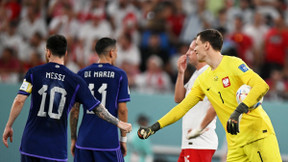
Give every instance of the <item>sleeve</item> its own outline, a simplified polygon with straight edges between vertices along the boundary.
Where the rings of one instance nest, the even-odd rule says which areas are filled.
[[[18,94],[26,95],[29,96],[31,94],[33,85],[32,84],[32,75],[31,68],[26,74],[24,78],[23,83],[22,83],[18,92]]]
[[[252,87],[251,90],[247,96],[243,101],[248,107],[252,107],[255,104],[266,94],[269,89],[269,87],[267,83],[256,73],[251,69],[241,60],[240,59],[237,63],[238,67],[237,72],[238,76],[243,83]]]
[[[194,85],[191,90],[189,94],[177,105],[164,116],[158,121],[160,125],[161,128],[163,128],[171,124],[172,124],[180,119],[195,105],[205,97],[205,95],[201,89],[200,86],[199,82],[199,78],[197,78]]]
[[[76,101],[82,104],[83,104],[84,109],[88,109],[89,111],[93,109],[100,104],[100,101],[93,96],[84,80],[83,79],[79,77],[79,80],[78,89]]]
[[[121,78],[120,80],[119,91],[118,102],[129,102],[130,100],[130,92],[128,84],[128,80],[127,76],[125,72],[122,72]]]

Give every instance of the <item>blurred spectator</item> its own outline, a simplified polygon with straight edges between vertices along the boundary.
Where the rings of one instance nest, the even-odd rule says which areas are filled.
[[[141,56],[139,48],[132,42],[132,38],[130,34],[128,33],[123,33],[118,39],[118,54],[116,62],[116,65],[125,71],[127,74],[129,86],[131,88],[133,88],[134,82],[135,77],[140,71]]]
[[[54,18],[54,17],[63,15],[63,11],[65,7],[65,6],[70,5],[68,6],[73,6],[74,8],[75,4],[74,6],[74,1],[72,0],[49,0],[48,13],[47,13],[49,18]],[[74,12],[74,9],[73,10]]]
[[[273,26],[273,20],[278,18],[280,15],[276,8],[278,2],[276,1],[284,1],[282,0],[254,0],[254,4],[258,11],[263,15],[265,19],[265,23],[270,26]],[[284,7],[283,5],[280,7]]]
[[[142,140],[137,136],[137,131],[140,126],[145,127],[146,127],[150,124],[149,123],[148,117],[142,114],[140,114],[137,118],[137,123],[133,124],[132,132],[128,134],[127,150],[127,154],[125,158],[125,162],[153,162],[153,152],[151,143],[150,139]]]
[[[22,42],[21,45],[21,49],[18,54],[18,59],[22,62],[29,62],[32,54],[36,52],[37,53],[39,53],[43,62],[46,61],[45,54],[44,55],[44,50],[46,46],[42,36],[41,33],[37,32],[35,32],[29,39],[27,42]]]
[[[251,1],[249,0],[239,0],[239,6],[234,5],[235,1],[228,1],[232,3],[233,4],[226,5],[227,7],[227,9],[228,23],[232,25],[232,27],[227,29],[229,30],[228,33],[235,31],[234,20],[236,16],[241,17],[242,17],[242,22],[244,26],[247,23],[251,23],[252,21],[253,14],[253,10],[251,8]]]
[[[19,2],[17,1],[19,0],[9,0],[7,1],[8,0],[4,1],[4,6],[7,13],[8,19],[11,21],[17,21],[19,18],[21,10],[21,6]]]
[[[182,3],[183,11],[188,15],[196,11],[197,5],[198,4],[196,4],[198,0],[182,0]]]
[[[265,99],[274,100],[278,100],[282,101],[283,100],[288,99],[288,82],[284,80],[283,76],[283,72],[279,69],[276,68],[271,70],[271,73],[269,78],[265,80],[269,86],[270,88],[268,92],[265,96]]]
[[[146,71],[142,73],[137,75],[135,79],[135,88],[137,92],[144,93],[152,94],[159,93],[169,93],[172,91],[172,87],[170,78],[168,74],[162,69],[163,63],[163,61],[158,56],[154,55],[151,55],[147,61],[147,69]]]
[[[264,53],[265,51],[264,58],[264,63],[261,70],[261,76],[265,79],[267,79],[270,75],[270,70],[274,68],[278,68],[283,69],[283,68],[288,66],[287,57],[288,37],[288,32],[283,19],[281,15],[279,18],[275,19],[275,23],[274,21],[275,26],[270,29],[265,37],[264,42]]]
[[[42,54],[35,52],[37,51],[33,51],[29,57],[28,61],[26,62],[24,62],[23,67],[24,68],[20,70],[23,72],[21,73],[26,74],[27,71],[31,68],[36,66],[41,65],[45,62],[42,61],[42,55],[43,55],[45,54],[40,55]]]
[[[84,62],[83,58],[84,52],[83,52],[84,50],[82,45],[78,40],[73,38],[74,37],[66,37],[67,41],[67,50],[68,54],[65,58],[65,64],[69,69],[75,73],[76,73],[82,68],[84,68]]]
[[[237,16],[236,16],[234,21],[235,25],[235,30],[229,36],[229,38],[235,42],[237,49],[238,56],[242,59],[252,68],[253,68],[253,61],[254,57],[252,51],[252,47],[253,41],[251,37],[247,35],[243,32],[243,20],[241,16],[239,15]]]
[[[75,17],[72,7],[68,4],[63,6],[63,10],[62,14],[52,18],[52,19],[49,26],[49,33],[50,35],[55,34],[60,34],[66,36],[64,37],[70,36],[75,38],[76,37],[77,37],[78,32],[80,29],[80,25],[78,21]]]
[[[80,4],[76,4],[78,5],[82,4],[83,5],[82,8],[77,9],[77,18],[81,21],[79,22],[84,22],[92,19],[93,17],[93,15],[99,15],[101,17],[106,18],[105,7],[105,0],[87,0],[85,1],[80,1],[77,3],[81,2]]]
[[[6,30],[9,23],[8,14],[5,9],[4,5],[0,3],[0,33]]]
[[[167,3],[166,12],[166,18],[167,24],[165,23],[166,26],[168,26],[168,30],[170,37],[171,42],[173,42],[173,44],[177,44],[179,36],[180,36],[183,26],[186,16],[186,15],[182,10],[182,1],[172,1],[169,3]]]
[[[14,51],[12,48],[8,47],[5,47],[3,51],[0,58],[0,80],[1,82],[14,83],[18,82],[18,77],[20,68],[20,64],[17,58],[17,55],[16,57]]]
[[[232,26],[235,26],[229,23],[228,22],[227,9],[225,8],[223,8],[218,11],[218,15],[216,16],[214,21],[212,25],[214,29],[215,28],[225,28],[226,32],[227,34],[227,32],[232,30]]]
[[[168,49],[164,47],[168,46],[168,41],[167,37],[168,36],[163,33],[156,33],[147,31],[142,37],[141,56],[141,65],[140,67],[141,71],[145,71],[146,69],[146,65],[148,58],[152,55],[156,55],[160,57],[164,65],[163,64],[164,68],[167,62],[168,62],[170,57],[169,54]],[[161,45],[162,42],[162,44],[166,41],[167,45]],[[145,43],[146,41],[147,38],[147,44]]]
[[[107,20],[100,15],[94,14],[92,20],[90,21],[85,22],[81,27],[79,33],[79,38],[84,47],[84,53],[83,58],[85,65],[88,65],[89,60],[89,56],[91,53],[91,47],[93,47],[93,41],[102,37],[108,37],[112,36],[113,32],[111,26]]]
[[[116,38],[119,38],[123,33],[127,33],[131,35],[132,39],[131,41],[135,43],[134,44],[138,46],[140,43],[140,38],[141,36],[139,31],[138,30],[137,18],[136,17],[134,14],[127,14],[127,15],[123,20],[122,26],[116,29],[115,30],[115,34]]]
[[[10,47],[14,49],[15,51],[15,53],[17,53],[21,51],[21,46],[23,45],[23,41],[22,37],[18,34],[17,35],[17,31],[18,23],[15,21],[10,21],[8,24],[7,28],[1,32],[0,33],[0,52],[2,51],[4,47]]]
[[[220,12],[218,11],[224,8],[224,6],[228,3],[225,1],[229,1],[227,0],[216,0],[218,1],[212,0],[207,0],[207,9],[214,15],[216,15]]]
[[[131,17],[132,15],[138,19],[140,17],[140,13],[132,4],[129,0],[117,0],[109,3],[107,7],[107,13],[113,29],[114,29],[114,32],[117,29],[122,28],[123,22],[127,16]]]
[[[39,10],[32,5],[28,5],[30,6],[27,6],[27,16],[20,20],[20,23],[18,27],[18,31],[20,35],[25,39],[23,40],[29,40],[35,32],[40,32],[43,37],[46,37],[47,35],[47,27],[43,17],[40,16],[40,14]]]
[[[253,42],[252,46],[253,50],[253,57],[254,55],[253,61],[253,65],[254,71],[259,72],[261,64],[264,62],[260,60],[263,60],[263,55],[264,49],[263,51],[264,42],[264,38],[267,33],[269,28],[268,27],[264,22],[264,20],[263,16],[260,12],[256,11],[257,12],[254,12],[253,18],[254,18],[252,23],[246,24],[243,29],[243,32],[252,38]]]
[[[220,27],[216,29],[222,34],[223,38],[223,43],[221,51],[222,54],[225,55],[239,57],[238,52],[237,46],[235,42],[228,37],[226,28]]]
[[[214,18],[211,12],[207,10],[206,5],[206,0],[197,0],[197,10],[186,17],[182,31],[180,37],[180,41],[187,43],[190,43],[195,36],[196,38],[196,34],[204,29],[210,28],[212,24]]]

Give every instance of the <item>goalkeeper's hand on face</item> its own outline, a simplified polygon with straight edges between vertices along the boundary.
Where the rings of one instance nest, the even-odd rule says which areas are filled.
[[[248,106],[243,103],[240,103],[235,110],[231,115],[227,122],[226,128],[228,133],[233,134],[231,135],[236,135],[240,132],[239,127],[241,118],[243,113],[247,113],[248,111]]]
[[[156,123],[149,127],[140,127],[137,133],[139,138],[142,139],[146,139],[151,135],[156,133],[156,130],[157,132],[160,128],[160,125],[157,121]]]

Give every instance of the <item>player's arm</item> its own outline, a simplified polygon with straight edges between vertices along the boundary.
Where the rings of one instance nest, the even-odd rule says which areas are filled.
[[[181,118],[195,105],[201,100],[203,100],[204,96],[199,86],[194,86],[189,94],[185,97],[183,101],[181,102],[171,110],[164,116],[159,120],[151,126],[147,128],[140,127],[139,131],[138,129],[138,134],[139,138],[144,139],[148,138],[149,136],[153,134],[160,129],[172,124],[177,121]]]
[[[13,142],[13,131],[12,126],[14,122],[20,113],[26,100],[29,97],[26,95],[18,94],[15,98],[11,108],[10,114],[4,131],[2,140],[3,140],[4,145],[8,148],[8,143],[7,141],[10,136],[10,142]]]
[[[132,131],[132,125],[129,123],[124,122],[118,119],[111,114],[109,112],[104,106],[105,105],[100,104],[91,110],[89,111],[93,111],[96,115],[102,119],[115,125],[122,130],[129,133],[130,132]]]
[[[71,149],[71,154],[74,156],[76,142],[77,140],[77,128],[79,116],[79,113],[80,103],[76,102],[70,112],[70,123],[71,139],[71,144],[70,151]]]
[[[240,81],[241,79],[243,83],[248,85],[252,87],[249,93],[245,99],[237,106],[235,110],[231,115],[227,122],[226,127],[227,132],[233,135],[238,135],[236,134],[240,132],[239,129],[239,125],[241,117],[243,113],[248,113],[250,107],[251,107],[255,104],[266,94],[269,89],[269,87],[267,83],[256,73],[252,70],[248,68],[246,64],[242,61],[244,63],[240,64],[239,63],[238,69],[241,69],[236,72],[240,72],[239,75]]]
[[[184,87],[184,81],[185,71],[187,66],[186,61],[187,56],[185,55],[182,56],[178,59],[177,64],[178,73],[176,82],[175,86],[174,99],[176,103],[180,103],[185,97],[186,89]]]
[[[128,111],[126,102],[122,102],[118,103],[118,116],[119,120],[126,122],[128,121]],[[126,156],[127,152],[127,148],[126,144],[127,140],[126,132],[122,130],[121,131],[121,135],[120,139],[121,149],[123,156]]]
[[[210,103],[210,105],[209,109],[208,109],[206,114],[199,127],[195,129],[190,129],[190,130],[186,137],[188,139],[195,138],[199,136],[204,133],[204,132],[208,130],[208,129],[205,128],[215,119],[216,115],[216,113],[212,105]]]
[[[243,103],[249,107],[251,107],[257,103],[268,91],[269,90],[269,86],[258,74],[253,71],[251,71],[249,75],[250,76],[244,75],[243,77],[244,83],[252,87],[249,93],[245,99],[244,98]]]

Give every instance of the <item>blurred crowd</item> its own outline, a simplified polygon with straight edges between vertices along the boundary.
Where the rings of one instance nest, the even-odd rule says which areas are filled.
[[[92,63],[97,61],[98,57],[95,53],[94,46],[98,39],[102,37],[111,37],[118,40],[118,55],[117,66],[125,70],[127,74],[131,90],[152,94],[157,93],[173,93],[177,72],[176,60],[186,52],[192,39],[201,31],[208,28],[218,29],[224,35],[222,54],[240,57],[270,85],[270,90],[266,98],[277,100],[284,100],[288,98],[288,11],[287,0],[164,0],[0,0],[0,83],[16,83],[21,81],[28,69],[45,62],[45,41],[48,36],[54,34],[62,34],[68,39],[68,56],[65,64],[74,72]]]

